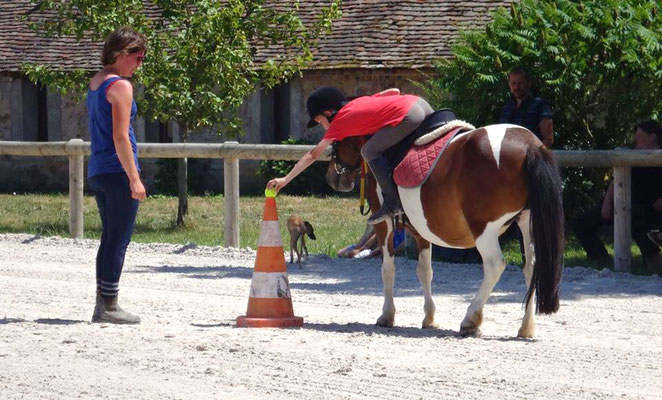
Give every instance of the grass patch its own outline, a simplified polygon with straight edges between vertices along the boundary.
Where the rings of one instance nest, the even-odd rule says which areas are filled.
[[[177,197],[156,195],[149,197],[141,203],[132,240],[141,243],[168,243],[185,244],[191,242],[201,245],[216,246],[224,244],[224,196],[189,196],[189,214],[184,227],[176,226]],[[312,223],[318,240],[305,240],[310,253],[321,253],[334,256],[337,250],[358,239],[363,233],[366,217],[360,216],[358,200],[338,197],[306,197],[282,195],[276,199],[285,249],[289,250],[289,236],[285,224],[286,218],[295,213]],[[27,233],[45,236],[69,237],[69,200],[66,194],[38,194],[22,195],[0,194],[0,233]],[[264,206],[264,197],[241,197],[240,202],[240,246],[256,248]],[[84,238],[99,239],[101,232],[101,224],[93,196],[84,196]]]
[[[224,245],[224,196],[189,196],[189,213],[186,225],[182,227],[176,225],[177,197],[157,195],[148,197],[140,206],[132,241],[143,243],[166,243],[185,244],[191,242],[201,245],[215,246]],[[359,239],[364,230],[366,217],[360,215],[358,200],[344,197],[310,197],[279,195],[277,201],[281,230],[285,249],[289,251],[289,236],[284,222],[292,214],[298,214],[314,225],[317,241],[306,240],[310,253],[320,253],[334,256],[337,250]],[[24,233],[68,237],[69,200],[66,194],[30,194],[22,195],[0,194],[0,233]],[[241,197],[240,202],[240,246],[256,248],[265,199],[261,197]],[[102,230],[93,196],[84,196],[84,238],[98,239]],[[564,249],[566,266],[586,266],[600,269],[611,266],[599,265],[589,262],[584,251],[571,234]],[[512,240],[505,243],[503,250],[509,264],[522,265],[518,242]],[[632,271],[637,274],[647,274],[638,248],[633,242],[632,249],[633,258]],[[607,242],[608,251],[613,255],[613,244]]]

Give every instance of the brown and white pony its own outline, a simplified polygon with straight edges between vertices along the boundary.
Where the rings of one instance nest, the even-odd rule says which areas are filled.
[[[460,335],[477,335],[482,321],[483,307],[506,266],[498,238],[515,221],[523,234],[525,253],[525,264],[523,270],[527,288],[523,321],[518,333],[520,337],[533,337],[535,329],[534,304],[538,313],[549,314],[556,312],[559,306],[559,286],[562,272],[564,235],[561,178],[551,152],[527,129],[514,125],[500,124],[487,126],[457,135],[451,142],[423,185],[416,188],[398,188],[399,193],[407,219],[406,226],[416,240],[418,248],[417,275],[425,293],[423,328],[434,328],[435,307],[431,293],[432,270],[431,263],[431,244],[454,248],[470,248],[475,246],[482,257],[484,276],[478,292],[472,301],[460,326]],[[361,167],[361,137],[351,137],[334,144],[332,158],[326,176],[328,184],[337,191],[351,191]],[[393,327],[395,312],[393,297],[395,268],[392,244],[393,221],[388,220],[375,227],[383,252],[382,274],[385,298],[382,313],[376,325]],[[368,184],[368,197],[374,213],[383,200],[373,177]],[[531,301],[535,293],[536,301]]]

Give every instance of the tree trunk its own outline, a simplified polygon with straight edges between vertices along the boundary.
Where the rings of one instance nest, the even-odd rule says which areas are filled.
[[[188,193],[187,178],[188,174],[187,171],[188,161],[186,157],[178,159],[177,185],[178,191],[178,210],[176,224],[179,226],[185,226],[185,220],[188,210]],[[180,125],[179,128],[178,141],[184,144],[187,140],[187,129]]]

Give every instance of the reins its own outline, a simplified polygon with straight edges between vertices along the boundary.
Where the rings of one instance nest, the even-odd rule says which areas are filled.
[[[366,201],[365,192],[365,179],[367,171],[367,165],[366,161],[362,159],[361,167],[360,188],[360,214],[365,216],[371,212],[370,203],[367,209],[364,213],[365,205],[365,199]],[[361,148],[365,143],[365,136],[361,136]]]
[[[359,168],[361,168],[360,183],[360,213],[363,215],[367,215],[371,210],[369,202],[367,210],[365,206],[366,198],[366,177],[368,165],[361,157],[356,165],[348,165],[338,160],[337,153],[337,142],[332,145],[332,151],[331,156],[334,163],[334,167],[335,171],[338,175],[342,175],[346,173],[351,173],[355,171]],[[360,149],[365,143],[365,137],[362,135],[360,147],[351,142],[350,142],[360,155]]]
[[[367,164],[363,159],[362,165],[360,183],[360,211],[361,215],[368,215],[371,209],[369,203],[367,209],[364,213],[365,205],[365,179],[367,168]]]

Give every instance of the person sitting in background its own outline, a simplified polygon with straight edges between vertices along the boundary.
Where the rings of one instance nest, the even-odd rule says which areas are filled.
[[[639,247],[646,266],[650,272],[662,274],[662,257],[659,246],[649,239],[648,232],[659,227],[662,223],[662,168],[656,167],[633,167],[631,171],[631,193],[632,237]],[[586,252],[589,259],[602,265],[613,263],[598,236],[598,232],[602,225],[613,223],[614,203],[614,184],[612,180],[607,190],[601,206],[595,207],[585,214],[578,217],[573,224],[573,230]],[[662,128],[657,121],[650,120],[639,124],[635,128],[635,137],[634,148],[642,150],[659,150],[662,146]]]
[[[366,258],[374,258],[382,255],[382,249],[377,239],[373,225],[367,224],[363,235],[356,244],[352,244],[345,247],[337,252],[337,257],[352,258],[357,258],[361,259]],[[405,232],[403,228],[395,230],[393,237],[393,244],[396,254],[402,253],[404,249],[404,240]]]

